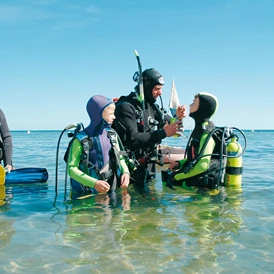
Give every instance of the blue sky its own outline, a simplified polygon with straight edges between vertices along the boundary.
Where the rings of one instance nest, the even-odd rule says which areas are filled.
[[[140,54],[143,69],[153,67],[160,71],[164,76],[166,82],[163,92],[164,107],[168,106],[169,96],[172,80],[174,78],[181,104],[190,104],[195,94],[201,92],[211,92],[219,98],[219,108],[213,120],[218,126],[233,126],[243,129],[274,129],[273,109],[274,95],[274,0],[175,0],[166,1],[152,0],[99,0],[95,1],[81,0],[1,0],[0,5],[0,86],[1,102],[0,107],[5,113],[11,130],[62,129],[70,123],[81,122],[87,125],[89,121],[85,108],[87,100],[93,95],[102,94],[112,98],[128,94],[134,87],[132,76],[137,69],[137,64],[134,52],[135,48]],[[185,121],[186,128],[192,128],[194,122],[188,117]]]

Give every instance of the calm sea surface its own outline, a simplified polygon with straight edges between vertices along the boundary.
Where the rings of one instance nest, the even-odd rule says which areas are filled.
[[[65,164],[62,158],[69,139],[64,133],[60,143],[57,181],[58,195],[55,195],[57,142],[61,132],[54,131],[13,131],[14,147],[14,164],[16,168],[27,167],[44,167],[48,169],[49,179],[47,185],[9,186],[0,189],[0,273],[158,273],[274,273],[274,265],[274,131],[245,131],[248,145],[243,157],[244,169],[242,189],[223,188],[219,195],[213,196],[179,188],[175,191],[162,187],[159,168],[158,176],[151,186],[152,192],[144,197],[130,188],[126,191],[118,190],[114,196],[99,195],[80,199],[71,199],[69,188],[65,192]],[[188,138],[170,138],[163,143],[184,147]]]

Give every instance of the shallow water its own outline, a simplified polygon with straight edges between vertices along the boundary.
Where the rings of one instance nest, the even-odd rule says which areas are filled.
[[[177,188],[176,191],[162,187],[160,173],[151,185],[152,192],[143,197],[131,187],[126,191],[118,190],[116,194],[110,197],[102,194],[81,199],[71,199],[69,191],[65,192],[65,165],[62,159],[68,140],[65,134],[61,140],[58,161],[58,196],[55,195],[57,142],[60,135],[59,131],[33,131],[29,134],[23,131],[12,132],[14,143],[14,167],[47,167],[49,174],[48,184],[29,186],[9,186],[0,189],[0,198],[5,196],[0,207],[0,260],[1,264],[0,273],[140,273],[272,273],[274,269],[274,188],[273,175],[274,131],[245,132],[248,146],[243,158],[244,165],[243,184],[241,189],[222,188],[220,194],[215,196]],[[187,138],[173,138],[164,143],[185,146]]]

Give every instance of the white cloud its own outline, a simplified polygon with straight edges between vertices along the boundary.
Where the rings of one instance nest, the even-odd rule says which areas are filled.
[[[98,8],[93,6],[90,6],[85,9],[85,10],[90,13],[99,13],[99,9]]]
[[[84,6],[79,3],[77,5],[73,5],[63,2],[56,0],[31,0],[29,1],[22,1],[20,5],[0,4],[0,23],[5,24],[16,24],[24,22],[39,22],[40,25],[42,21],[46,21],[42,23],[52,28],[60,29],[69,28],[80,28],[85,26],[89,23],[91,18],[90,15],[93,14],[99,14],[99,8],[89,5]]]
[[[0,4],[0,22],[6,22],[10,23],[15,21],[22,15],[23,9],[23,8],[18,6],[14,6],[2,4],[1,6]]]

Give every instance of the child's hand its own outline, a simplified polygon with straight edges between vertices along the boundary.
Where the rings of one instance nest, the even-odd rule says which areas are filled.
[[[109,190],[110,189],[110,185],[106,182],[102,180],[97,180],[94,187],[99,193],[107,193]]]

